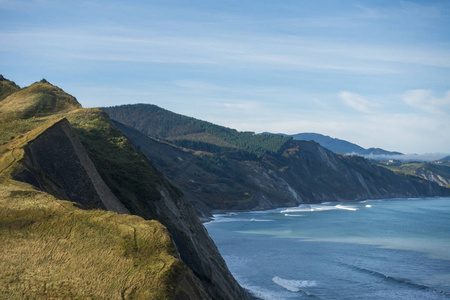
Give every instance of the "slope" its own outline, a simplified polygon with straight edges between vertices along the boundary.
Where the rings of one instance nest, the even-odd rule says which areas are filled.
[[[111,195],[128,211],[147,219],[158,220],[151,223],[167,230],[169,241],[147,238],[158,249],[173,256],[174,264],[161,259],[162,265],[153,260],[147,263],[162,272],[167,284],[163,284],[155,276],[137,271],[140,278],[156,278],[148,284],[129,289],[129,297],[134,297],[137,288],[142,295],[152,295],[148,291],[165,298],[206,299],[210,297],[221,299],[247,299],[246,295],[231,275],[212,241],[196,216],[193,209],[178,190],[170,184],[149,162],[113,125],[105,113],[98,109],[81,109],[78,103],[71,102],[74,98],[46,82],[40,82],[13,94],[5,99],[7,106],[0,106],[0,115],[16,106],[15,116],[8,119],[16,124],[12,133],[16,136],[8,139],[11,132],[2,129],[9,126],[3,122],[0,137],[4,141],[0,149],[0,161],[2,181],[2,190],[15,185],[25,186],[27,191],[38,191],[53,201],[68,200],[77,202],[77,206],[84,208],[108,208]],[[111,233],[128,240],[128,231],[121,230],[120,222],[113,217],[112,223],[120,227]],[[70,222],[62,223],[55,220],[49,223],[61,227],[62,231],[71,231],[66,226],[81,226]],[[34,199],[36,193],[31,193],[23,204],[28,207],[35,202],[38,208],[42,205]],[[58,249],[58,245],[53,244],[61,238],[53,238],[58,231],[51,231],[48,247]],[[29,266],[32,272],[40,273],[41,266],[24,262],[18,257],[17,262]],[[130,249],[141,249],[136,234],[141,234],[135,229]],[[107,262],[104,267],[100,262],[99,267],[115,274],[114,267]],[[82,241],[88,250],[97,247],[93,240],[91,245],[88,238]],[[32,290],[42,289],[38,284],[48,285],[44,282],[33,282]],[[143,261],[149,253],[144,247],[142,253],[138,251],[136,255],[143,255]],[[12,201],[12,193],[5,193],[5,202]],[[7,272],[0,275],[10,281],[12,274]],[[19,219],[28,217],[27,211],[18,215]],[[65,272],[58,272],[55,280],[64,281],[59,276]],[[97,209],[82,212],[101,214]],[[117,254],[127,255],[127,251],[112,253],[112,257]],[[35,117],[30,106],[37,107]],[[96,264],[86,256],[86,263]],[[31,217],[30,225],[39,222]],[[94,275],[97,281],[101,281],[101,275]],[[13,179],[32,184],[27,186]],[[25,244],[34,242],[25,238]],[[46,106],[50,98],[52,106]],[[119,282],[117,288],[125,286]],[[169,249],[168,243],[176,248]],[[63,247],[61,251],[70,251]],[[60,255],[72,255],[64,252]],[[99,293],[105,292],[100,288]]]
[[[176,255],[176,249],[166,228],[156,221],[146,221],[137,216],[121,215],[100,210],[81,210],[70,202],[62,201],[48,194],[19,183],[3,181],[0,188],[0,240],[0,298],[5,299],[93,299],[168,299],[175,295],[183,295],[182,285],[195,277]]]
[[[214,124],[174,113],[154,105],[144,104],[136,104],[102,108],[111,118],[136,129],[147,135],[156,137],[170,141],[175,144],[192,149],[217,152],[218,151],[238,157],[248,157],[248,153],[256,155],[262,155],[266,153],[279,153],[283,147],[291,138],[278,135],[257,135],[252,132],[240,132],[236,130]]]

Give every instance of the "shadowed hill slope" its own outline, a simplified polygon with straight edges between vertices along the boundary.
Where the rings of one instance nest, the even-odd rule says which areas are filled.
[[[15,126],[11,127],[8,122],[1,122],[0,169],[0,189],[4,208],[13,203],[18,204],[9,209],[22,211],[15,216],[11,213],[2,217],[1,222],[17,224],[19,231],[26,238],[19,244],[8,230],[2,233],[10,250],[37,257],[40,263],[28,262],[20,256],[10,262],[5,258],[2,262],[3,270],[9,270],[18,264],[39,276],[45,268],[52,265],[55,272],[49,277],[32,279],[18,278],[16,285],[6,291],[0,290],[7,295],[19,295],[21,286],[26,286],[25,296],[36,291],[50,291],[50,284],[54,290],[51,295],[61,293],[61,297],[74,297],[115,298],[117,294],[124,298],[206,299],[210,297],[220,299],[246,299],[247,295],[230,274],[223,260],[192,207],[185,199],[181,192],[171,185],[128,140],[114,126],[104,112],[98,109],[82,109],[74,98],[46,82],[40,82],[12,94],[1,102],[0,115],[8,115],[9,119]],[[99,257],[76,250],[73,254],[67,246],[81,238],[80,245],[87,249],[97,249],[97,241],[91,240],[97,235],[103,235],[107,240],[112,234],[117,237],[105,245],[119,250],[108,252],[112,260],[125,260],[124,264],[111,265],[100,258],[103,248],[99,247]],[[99,289],[94,293],[83,285],[74,288],[79,277],[100,282],[105,273],[118,275],[110,292],[108,284],[93,286]],[[72,205],[66,215],[61,200],[75,201],[82,208],[106,208],[122,212],[129,212],[154,221],[150,223],[136,217],[124,216],[97,210],[81,210]],[[35,238],[26,239],[30,235],[45,239],[44,249],[53,249],[58,253],[40,257],[35,247],[22,248],[35,243]],[[68,266],[57,259],[54,266],[42,259],[53,255],[69,258],[69,273],[57,270]],[[77,262],[80,268],[92,264],[100,269],[87,269],[94,272],[90,277],[76,268]],[[13,282],[19,273],[1,272],[0,279]],[[70,243],[59,245],[61,235],[70,237]],[[84,225],[79,223],[84,221],[91,230],[83,236]],[[139,261],[133,261],[133,254],[143,262],[141,270]],[[121,277],[123,271],[136,277]],[[7,114],[14,106],[15,116]],[[66,285],[69,289],[64,293],[60,292]],[[44,210],[47,203],[51,206],[51,210]],[[154,240],[151,232],[159,232]],[[39,199],[48,199],[45,205]],[[67,216],[80,216],[71,220]],[[135,270],[130,272],[127,263]],[[116,272],[115,267],[124,269]],[[121,205],[121,211],[114,208]],[[33,224],[43,224],[35,228]]]

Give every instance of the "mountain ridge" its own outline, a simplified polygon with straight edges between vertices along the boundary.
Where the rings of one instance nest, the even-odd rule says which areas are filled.
[[[392,155],[402,155],[404,154],[399,152],[393,151],[389,151],[379,148],[370,148],[366,149],[356,144],[340,139],[316,133],[298,133],[300,134],[288,135],[292,137],[297,140],[312,140],[317,142],[325,148],[336,153],[351,154],[358,154],[364,156]]]

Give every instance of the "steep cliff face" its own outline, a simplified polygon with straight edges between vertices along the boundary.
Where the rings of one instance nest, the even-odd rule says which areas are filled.
[[[296,205],[303,203],[316,203],[324,201],[350,201],[374,198],[411,197],[445,195],[450,191],[433,183],[416,178],[397,175],[387,169],[379,167],[362,157],[337,155],[314,142],[292,141],[287,144],[284,152],[279,155],[269,155],[253,160],[237,160],[214,154],[186,149],[145,135],[116,121],[116,126],[142,151],[157,168],[163,171],[166,176],[186,194],[201,214],[206,217],[211,213],[229,210],[257,210]]]
[[[221,299],[247,299],[247,295],[232,276],[219,252],[198,217],[195,210],[180,191],[167,181],[161,173],[151,165],[147,158],[138,152],[135,148],[110,121],[105,113],[100,110],[81,110],[67,116],[74,127],[84,147],[104,180],[130,212],[148,219],[157,220],[166,226],[172,237],[182,260],[193,272],[199,280],[205,290],[212,298]]]
[[[33,140],[28,142],[24,148],[25,154],[23,158],[23,167],[14,177],[14,179],[29,183],[40,189],[49,193],[59,198],[68,200],[79,203],[86,208],[96,208],[105,209],[122,214],[129,214],[129,212],[125,207],[114,195],[101,178],[91,161],[67,119],[63,118],[45,130]]]
[[[412,197],[445,195],[449,191],[440,187],[434,183],[398,175],[384,168],[375,165],[363,157],[337,155],[313,142],[307,142],[295,141],[299,145],[288,157],[288,164],[292,167],[288,168],[289,182],[302,194],[311,195],[315,201],[343,201],[399,197]]]

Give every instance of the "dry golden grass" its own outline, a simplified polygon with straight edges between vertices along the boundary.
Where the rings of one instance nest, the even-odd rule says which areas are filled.
[[[161,224],[155,221],[146,221],[136,216],[124,215],[98,210],[81,210],[69,202],[58,200],[43,192],[37,191],[24,184],[5,180],[0,187],[0,286],[0,299],[50,298],[99,299],[163,299],[170,298],[178,276],[183,273],[186,267],[174,256],[176,252],[169,234]]]

